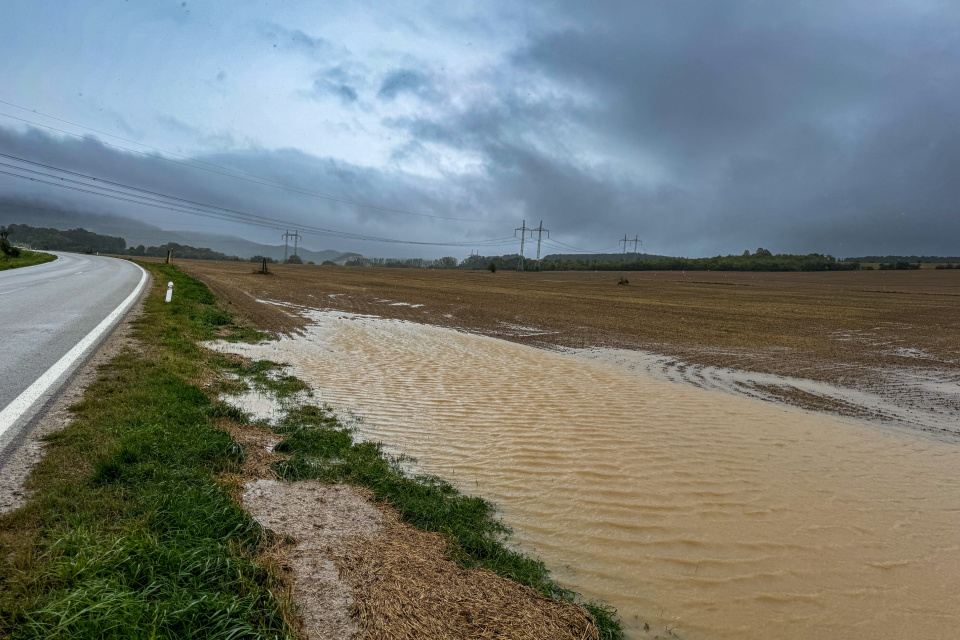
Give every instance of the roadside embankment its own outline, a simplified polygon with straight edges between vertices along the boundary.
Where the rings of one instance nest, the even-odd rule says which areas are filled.
[[[72,424],[47,437],[46,453],[26,481],[31,497],[24,506],[0,518],[0,636],[23,638],[92,637],[103,638],[315,638],[324,623],[339,636],[418,638],[621,638],[611,612],[599,606],[575,604],[576,595],[555,585],[542,565],[505,545],[506,530],[490,502],[463,495],[440,478],[411,477],[375,444],[355,442],[350,431],[322,408],[310,405],[306,386],[269,363],[248,362],[218,354],[200,346],[205,340],[258,340],[263,334],[236,324],[207,288],[175,267],[146,263],[155,283],[130,331],[131,345],[104,366],[75,407]],[[222,395],[257,386],[290,400],[278,421],[261,421],[219,399]],[[173,303],[162,302],[167,280],[175,282]]]
[[[49,253],[24,250],[20,250],[16,258],[0,251],[0,271],[42,264],[56,260],[56,255]]]

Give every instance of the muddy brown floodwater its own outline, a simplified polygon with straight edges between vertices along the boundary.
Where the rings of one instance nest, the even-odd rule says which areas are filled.
[[[287,362],[334,407],[361,417],[361,435],[418,458],[417,468],[454,480],[462,489],[496,501],[522,549],[541,557],[561,581],[587,595],[616,605],[635,639],[671,633],[685,639],[847,639],[956,638],[960,623],[960,447],[921,435],[659,379],[641,370],[433,326],[334,312],[308,311],[313,323],[302,336],[252,346],[229,345],[247,356]]]

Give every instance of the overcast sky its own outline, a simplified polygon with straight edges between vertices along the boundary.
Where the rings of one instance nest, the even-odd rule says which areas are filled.
[[[702,0],[409,2],[69,1],[4,0],[0,30],[0,100],[183,155],[321,193],[399,211],[362,207],[203,171],[0,117],[0,152],[172,195],[305,225],[393,239],[458,243],[510,237],[523,220],[549,228],[553,240],[587,250],[616,249],[618,237],[639,235],[647,252],[691,256],[736,253],[761,246],[777,252],[822,252],[842,256],[884,253],[957,255],[960,251],[960,3],[913,0],[775,2]],[[0,195],[30,196],[51,204],[129,215],[169,229],[220,230],[276,245],[280,230],[250,227],[95,197],[0,175]],[[307,234],[307,247],[357,250],[371,256],[467,255],[469,246],[438,247],[351,241]],[[144,148],[0,103],[1,113],[153,153]],[[486,255],[517,251],[513,245],[477,246]]]

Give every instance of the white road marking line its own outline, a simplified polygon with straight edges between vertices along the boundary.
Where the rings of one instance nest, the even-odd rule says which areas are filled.
[[[137,265],[142,273],[141,279],[134,291],[113,311],[59,360],[0,412],[0,435],[7,431],[33,404],[45,394],[73,364],[83,356],[104,332],[110,329],[113,323],[127,311],[141,293],[147,280],[147,272]]]

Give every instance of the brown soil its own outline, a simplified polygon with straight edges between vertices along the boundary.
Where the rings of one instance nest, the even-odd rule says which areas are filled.
[[[423,532],[401,522],[391,506],[375,502],[370,491],[346,485],[328,485],[313,481],[289,483],[278,481],[269,465],[285,456],[271,451],[279,436],[272,429],[223,421],[220,426],[243,445],[248,455],[240,476],[221,479],[260,524],[279,535],[275,542],[260,553],[259,561],[284,577],[284,600],[296,603],[297,611],[285,610],[286,617],[303,638],[325,640],[355,638],[364,640],[399,639],[445,640],[453,638],[520,640],[593,640],[599,637],[595,624],[582,608],[542,597],[532,590],[486,570],[462,570],[446,556],[446,541],[440,534]]]
[[[249,263],[182,261],[182,268],[205,283],[256,326],[279,332],[295,332],[307,322],[288,306],[257,302],[263,300],[396,318],[474,331],[536,346],[588,347],[595,346],[641,349],[673,357],[693,365],[721,367],[812,379],[900,398],[905,405],[928,406],[932,401],[945,411],[960,411],[960,400],[950,393],[933,401],[920,390],[903,388],[903,375],[927,377],[949,383],[960,383],[960,271],[943,270],[806,273],[632,272],[629,286],[618,286],[616,272],[489,272],[358,268],[303,265],[272,265],[270,275],[257,275]],[[841,407],[795,395],[783,399],[806,407],[848,413]]]

